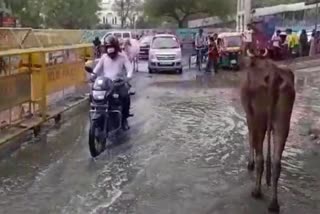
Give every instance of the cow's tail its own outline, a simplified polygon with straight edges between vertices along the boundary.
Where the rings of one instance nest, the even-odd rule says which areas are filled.
[[[269,102],[267,120],[267,149],[266,168],[266,182],[269,187],[271,184],[271,174],[272,176],[271,169],[271,144],[272,124],[273,114],[274,110],[276,101],[275,86],[276,81],[275,74],[276,76],[275,72],[270,72],[270,74],[268,84],[268,96]]]

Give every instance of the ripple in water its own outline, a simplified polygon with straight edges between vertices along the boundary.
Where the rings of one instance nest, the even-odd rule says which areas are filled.
[[[210,167],[216,169],[218,173],[237,179],[237,175],[245,172],[248,149],[247,135],[248,135],[245,118],[243,113],[239,113],[232,103],[217,97],[197,97],[199,98],[180,99],[180,101],[170,102],[162,106],[162,111],[166,112],[171,111],[171,119],[167,128],[160,133],[159,132],[158,141],[173,144],[162,153],[174,155],[181,154],[183,157],[183,164],[192,164],[198,167]],[[320,184],[316,175],[312,174],[306,158],[306,150],[300,145],[291,143],[297,140],[294,134],[289,137],[286,148],[283,155],[283,168],[280,180],[281,188],[285,191],[300,198],[300,204],[314,204],[317,197],[320,198],[312,190],[320,189]],[[297,129],[296,120],[291,129]],[[291,130],[292,134],[296,131]]]

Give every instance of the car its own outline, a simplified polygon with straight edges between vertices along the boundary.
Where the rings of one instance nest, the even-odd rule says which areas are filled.
[[[152,73],[164,71],[175,71],[179,74],[182,74],[183,70],[182,63],[182,54],[181,47],[175,35],[167,34],[159,34],[154,36],[151,42],[149,53],[148,67],[149,73]]]
[[[139,41],[140,45],[140,50],[139,57],[140,59],[144,59],[148,60],[149,56],[150,45],[152,41],[153,37],[154,36],[146,36],[142,37]]]

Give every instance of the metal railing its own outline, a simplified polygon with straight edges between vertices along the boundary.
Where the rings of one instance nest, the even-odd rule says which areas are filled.
[[[29,117],[34,117],[43,121],[47,119],[48,109],[54,99],[59,93],[65,94],[76,90],[78,86],[83,85],[86,81],[86,75],[84,69],[85,59],[93,57],[93,49],[91,44],[80,44],[76,45],[61,46],[46,48],[32,48],[19,50],[15,49],[12,50],[0,51],[0,127],[14,125]],[[23,36],[16,39],[25,38]],[[24,45],[27,43],[20,43]]]

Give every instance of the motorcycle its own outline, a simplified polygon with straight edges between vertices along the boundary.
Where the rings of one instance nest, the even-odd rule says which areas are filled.
[[[120,78],[114,81],[111,80],[105,77],[97,77],[92,85],[91,92],[89,96],[90,104],[90,118],[89,141],[89,147],[90,153],[92,157],[96,157],[100,155],[105,150],[107,145],[107,141],[113,134],[118,132],[122,127],[123,116],[122,113],[122,103],[120,99],[119,93],[119,89],[125,84],[130,84],[125,80]],[[92,73],[92,69],[86,67],[87,72]],[[128,95],[132,96],[136,93],[130,91]]]

